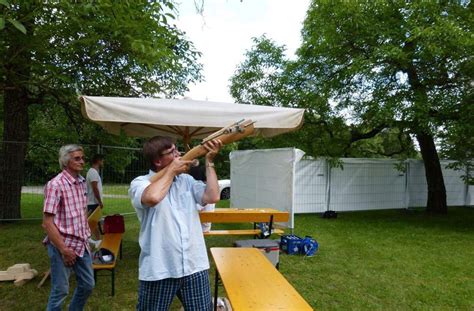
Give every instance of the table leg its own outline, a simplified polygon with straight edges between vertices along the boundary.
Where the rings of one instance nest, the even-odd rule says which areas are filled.
[[[270,237],[272,233],[273,227],[272,229],[273,225],[273,215],[271,215],[269,225],[269,231],[270,235],[267,237]]]
[[[215,272],[215,279],[214,296],[214,311],[217,311],[217,307],[218,293],[218,287],[219,275],[216,267]]]

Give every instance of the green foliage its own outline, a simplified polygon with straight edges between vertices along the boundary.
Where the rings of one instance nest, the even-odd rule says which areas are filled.
[[[8,19],[9,22],[18,30],[24,34],[26,34],[26,29],[23,25],[23,24],[13,19]],[[2,30],[5,27],[1,27]],[[4,25],[4,22],[3,23]]]
[[[405,157],[414,155],[410,134],[425,131],[435,134],[444,128],[472,124],[472,113],[464,112],[472,101],[465,100],[472,89],[471,74],[474,70],[472,54],[474,43],[471,37],[473,15],[470,3],[456,2],[443,3],[425,2],[342,2],[314,1],[310,7],[302,31],[303,43],[294,62],[284,57],[285,47],[277,45],[265,36],[254,40],[254,45],[232,78],[231,94],[238,100],[246,103],[306,108],[307,112],[299,141],[307,152],[313,155],[346,156],[390,156],[398,153]]]
[[[471,52],[474,44],[471,37],[472,19],[472,12],[467,5],[457,2],[365,2],[315,2],[311,5],[303,30],[303,44],[298,53],[304,63],[301,67],[306,73],[314,76],[323,94],[337,103],[337,109],[347,109],[357,121],[375,125],[383,123],[407,129],[412,132],[425,131],[436,133],[437,127],[442,126],[449,114],[459,111],[460,103],[469,88],[470,79],[465,69],[472,66]]]
[[[35,61],[32,65],[38,75],[32,86],[41,87],[48,86],[73,88],[91,95],[95,94],[110,95],[117,92],[126,95],[147,95],[161,93],[172,95],[185,90],[187,81],[200,77],[198,73],[200,66],[194,63],[199,53],[193,50],[191,43],[185,40],[181,31],[166,22],[163,15],[175,7],[171,1],[148,2],[144,1],[123,2],[105,1],[91,3],[51,2],[33,5],[26,1],[19,1],[11,12],[14,17],[26,22],[32,30],[24,47],[35,53]]]
[[[141,144],[134,138],[123,135],[118,136],[109,134],[103,129],[95,124],[83,119],[80,114],[72,116],[72,121],[64,116],[64,108],[50,103],[41,106],[37,105],[33,105],[29,108],[32,119],[30,123],[31,130],[29,147],[27,151],[26,160],[26,173],[25,180],[32,184],[42,184],[57,173],[59,169],[58,160],[58,151],[61,145],[69,143],[77,143],[82,145],[84,149],[86,157],[91,158],[94,154],[98,152],[98,145],[123,146],[129,148],[140,148]],[[114,148],[107,148],[105,152],[99,151],[105,154],[108,171],[112,174],[106,178],[110,181],[122,182],[125,167],[129,165],[136,159],[139,152],[134,153],[129,150]]]
[[[292,146],[296,146],[312,156],[341,157],[371,157],[392,156],[402,153],[406,156],[413,155],[413,147],[410,137],[396,130],[381,131],[377,136],[373,135],[363,139],[354,136],[371,131],[370,125],[346,125],[344,113],[338,113],[331,102],[317,92],[313,76],[306,75],[302,67],[303,57],[297,61],[292,61],[286,58],[284,46],[279,46],[263,35],[262,37],[254,40],[254,45],[251,50],[246,53],[246,59],[237,69],[231,80],[231,94],[237,101],[252,104],[306,108],[303,127],[296,132],[286,134],[270,139],[253,139],[251,144],[247,143],[247,147],[256,148],[278,148]]]
[[[396,128],[405,138],[399,140],[405,150],[412,145],[408,135],[427,135],[438,141],[443,156],[460,161],[453,166],[461,169],[472,166],[473,148],[472,73],[474,69],[472,30],[474,16],[471,2],[434,2],[430,1],[412,2],[399,1],[391,2],[337,2],[313,1],[303,28],[303,44],[298,52],[301,68],[305,76],[314,76],[314,83],[326,98],[336,104],[335,108],[349,115],[355,126]],[[427,150],[424,156],[429,163],[437,161],[437,156]],[[466,180],[470,179],[469,171],[465,176]]]
[[[92,2],[50,1],[40,2],[3,0],[0,4],[0,16],[2,22],[10,21],[12,27],[2,26],[0,38],[0,102],[7,104],[3,95],[7,87],[25,91],[28,107],[31,147],[26,154],[26,165],[47,177],[57,170],[57,151],[60,145],[68,143],[78,143],[86,145],[86,155],[90,156],[97,151],[87,145],[117,145],[135,147],[139,145],[135,139],[107,134],[101,127],[87,120],[81,115],[78,94],[101,96],[153,96],[170,97],[186,92],[188,83],[200,80],[202,67],[198,60],[200,55],[173,22],[176,11],[173,1],[113,1],[109,0]],[[134,159],[121,156],[121,152],[116,150],[107,155],[109,163],[119,172]]]
[[[0,19],[0,31],[4,29],[6,25],[5,21],[7,21],[14,27],[19,31],[24,34],[27,32],[25,27],[22,23],[15,19],[9,17],[11,14],[11,7],[10,3],[6,0],[0,0],[0,8],[1,12]]]
[[[456,159],[457,161],[449,166],[455,169],[459,169],[465,172],[463,176],[464,180],[471,185],[474,185],[474,123],[472,121],[474,114],[474,104],[473,106],[474,94],[471,89],[471,93],[466,97],[465,104],[462,105],[459,118],[459,122],[447,122],[445,130],[440,133],[442,156],[449,159]]]
[[[196,62],[199,53],[194,50],[192,44],[184,38],[183,33],[165,20],[165,14],[175,9],[171,1],[150,2],[144,1],[123,2],[105,1],[81,4],[68,2],[49,2],[33,6],[27,1],[20,1],[11,11],[11,15],[17,20],[22,20],[30,31],[25,38],[23,47],[35,55],[31,64],[32,78],[21,81],[28,84],[31,93],[47,100],[46,95],[59,99],[79,93],[91,95],[121,95],[126,96],[163,95],[170,96],[184,92],[188,82],[200,79],[201,65]],[[6,36],[5,40],[17,40],[22,38]],[[7,64],[14,60],[4,59]],[[0,48],[5,49],[9,44],[5,44]]]
[[[253,38],[254,46],[251,50],[246,52],[246,60],[238,67],[237,72],[231,79],[230,94],[241,103],[274,106],[280,106],[285,104],[282,98],[283,90],[281,81],[287,61],[285,59],[284,54],[285,50],[284,46],[277,46],[269,39],[264,34],[260,39]]]

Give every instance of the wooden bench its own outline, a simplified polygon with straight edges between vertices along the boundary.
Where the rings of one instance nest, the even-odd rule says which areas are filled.
[[[91,232],[93,232],[98,229],[99,229],[99,223],[101,219],[102,215],[102,209],[99,207],[97,207],[88,217],[88,222]]]
[[[122,233],[106,233],[102,235],[102,241],[99,247],[108,249],[110,251],[114,254],[115,259],[113,263],[107,264],[97,264],[93,263],[94,278],[97,283],[97,272],[101,270],[111,271],[111,293],[113,297],[115,293],[115,268],[117,261],[117,257],[122,258]],[[102,216],[102,209],[98,207],[94,211],[89,217],[88,220],[91,231],[95,228],[99,227],[100,230],[99,222]]]
[[[200,212],[200,218],[201,222],[222,223],[234,223],[249,222],[254,224],[254,229],[223,230],[212,230],[203,234],[206,236],[239,235],[250,235],[257,236],[261,234],[261,230],[256,228],[256,223],[264,222],[269,223],[269,228],[272,228],[272,234],[283,234],[284,230],[273,228],[273,222],[287,222],[289,219],[289,213],[269,208],[250,208],[246,209],[238,208],[217,208],[212,211],[204,211]]]
[[[216,310],[217,302],[219,277],[221,279],[229,300],[234,311],[245,310],[296,310],[301,311],[313,309],[305,300],[261,252],[261,251],[255,248],[210,248],[216,266],[214,296],[214,310]]]

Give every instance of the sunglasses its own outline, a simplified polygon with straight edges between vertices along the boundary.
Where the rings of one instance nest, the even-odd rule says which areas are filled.
[[[77,162],[81,161],[82,159],[85,163],[86,159],[83,155],[82,157],[78,156],[77,157],[73,157],[72,159]]]

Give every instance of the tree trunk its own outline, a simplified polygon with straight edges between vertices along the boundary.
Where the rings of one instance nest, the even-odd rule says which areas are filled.
[[[4,101],[4,132],[1,158],[4,160],[0,169],[0,219],[21,218],[21,213],[20,208],[21,190],[23,179],[25,158],[29,133],[28,111],[27,100],[24,92],[15,90],[5,92]]]
[[[1,161],[0,166],[0,219],[4,219],[21,218],[21,213],[20,205],[21,197],[21,189],[23,182],[25,158],[29,136],[28,97],[27,85],[30,76],[31,54],[26,47],[28,38],[10,26],[9,30],[4,30],[9,46],[4,56],[7,61],[3,69],[5,70],[3,96],[3,141],[1,145],[0,156]]]
[[[425,174],[428,186],[427,211],[434,213],[447,214],[447,206],[446,191],[443,176],[439,159],[432,135],[424,133],[417,133],[416,135],[420,148],[425,168]]]

